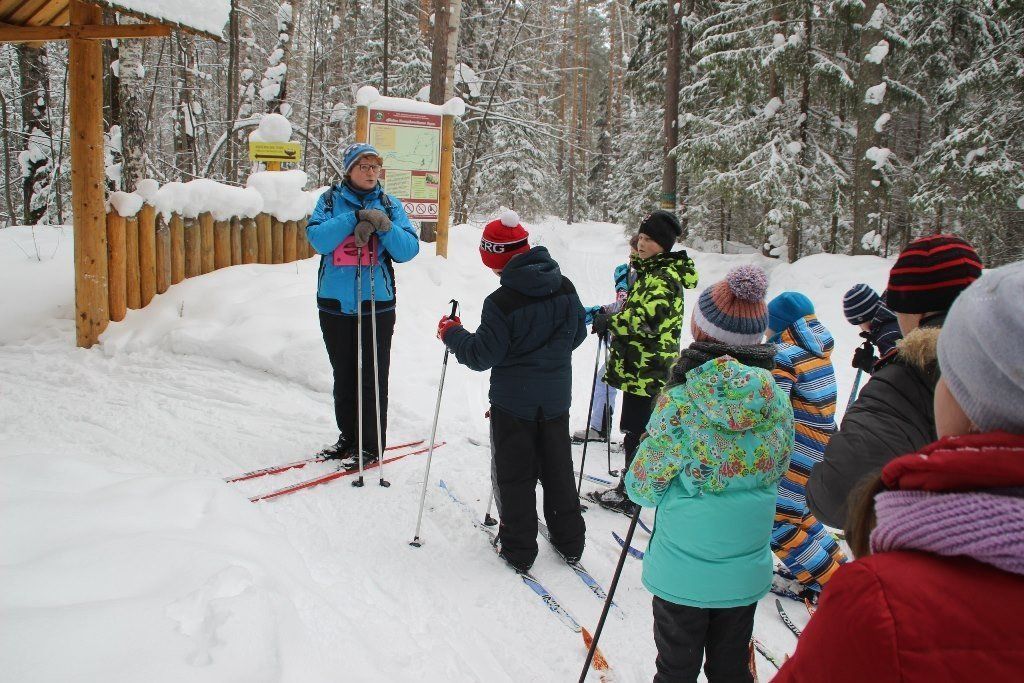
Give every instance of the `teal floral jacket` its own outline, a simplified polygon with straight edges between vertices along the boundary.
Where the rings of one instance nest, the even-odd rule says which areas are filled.
[[[779,389],[768,370],[749,367],[726,355],[709,361],[687,373],[686,383],[670,387],[659,395],[643,441],[625,480],[630,499],[644,507],[657,507],[655,527],[644,559],[643,582],[652,593],[672,603],[705,608],[721,608],[749,605],[765,595],[771,583],[773,562],[769,542],[773,523],[778,480],[786,473],[794,440],[793,412],[787,396]]]

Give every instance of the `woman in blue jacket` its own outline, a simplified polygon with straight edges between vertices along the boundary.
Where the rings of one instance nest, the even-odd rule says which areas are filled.
[[[381,419],[381,445],[385,444],[391,342],[395,323],[396,290],[393,263],[410,261],[419,251],[418,237],[400,201],[384,192],[378,180],[383,161],[376,149],[366,143],[355,143],[346,149],[344,155],[345,178],[321,195],[306,229],[309,242],[321,257],[318,279],[317,301],[321,328],[334,376],[334,404],[339,436],[337,442],[321,451],[326,458],[340,459],[343,467],[350,469],[358,467],[357,383],[358,315],[363,317],[362,333],[363,361],[362,393],[363,409],[362,419],[363,467],[378,460],[375,400],[379,400]],[[372,328],[370,323],[371,273],[375,284],[377,344],[380,396],[375,398]],[[361,291],[357,292],[357,274],[361,270]]]

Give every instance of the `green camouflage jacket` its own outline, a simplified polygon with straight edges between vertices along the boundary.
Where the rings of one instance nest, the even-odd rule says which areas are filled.
[[[609,330],[611,334],[610,355],[605,376],[606,383],[630,394],[654,397],[662,389],[671,366],[678,355],[683,321],[683,288],[690,289],[697,285],[697,275],[694,264],[684,250],[659,254],[646,260],[634,259],[632,263],[637,273],[637,279],[622,310],[609,318]]]

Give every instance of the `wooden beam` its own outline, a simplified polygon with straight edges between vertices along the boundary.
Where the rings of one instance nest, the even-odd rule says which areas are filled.
[[[157,37],[166,37],[172,35],[170,26],[151,24],[133,24],[126,25],[40,26],[0,26],[0,43],[38,42],[60,40],[89,40],[122,39]]]
[[[27,23],[30,18],[49,3],[49,0],[21,0],[16,4],[14,9],[5,15],[5,20],[11,23],[21,25]]]
[[[20,24],[31,26],[60,25],[64,22],[55,22],[54,19],[68,10],[69,3],[65,0],[50,0],[30,17]]]
[[[95,344],[109,321],[107,244],[105,213],[105,175],[103,161],[103,73],[102,46],[98,41],[70,40],[68,76],[70,91],[71,138],[71,174],[75,269],[76,337],[78,346],[88,348]],[[100,8],[73,0],[70,9],[72,23],[79,25],[98,25],[102,19]]]

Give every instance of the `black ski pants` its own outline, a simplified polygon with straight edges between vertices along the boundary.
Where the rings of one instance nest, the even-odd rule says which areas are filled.
[[[523,419],[492,405],[490,421],[492,452],[492,484],[500,518],[499,535],[502,551],[514,565],[530,567],[538,554],[537,534],[538,530],[536,488],[538,480],[543,488],[543,514],[554,545],[566,556],[580,557],[585,545],[585,526],[580,507],[572,467],[568,412],[558,418],[529,420]]]
[[[653,600],[654,636],[657,651],[655,683],[696,683],[705,655],[704,670],[709,683],[749,683],[753,681],[749,667],[749,645],[753,632],[756,603],[741,607],[717,609],[690,607],[669,602],[655,596]]]
[[[620,419],[620,430],[624,432],[623,445],[625,456],[625,465],[622,476],[624,481],[625,474],[629,469],[637,451],[648,422],[652,414],[654,401],[651,397],[622,392],[622,403]]]
[[[335,414],[340,436],[348,438],[355,444],[358,438],[357,369],[358,337],[356,316],[336,315],[320,311],[319,316],[322,333],[333,372],[334,382],[333,390]],[[373,452],[377,450],[374,371],[373,360],[373,342],[370,315],[364,315],[362,323],[362,383],[363,410],[362,429],[364,449]],[[395,310],[377,313],[377,353],[380,376],[381,444],[386,447],[388,387],[391,345],[396,317]]]

